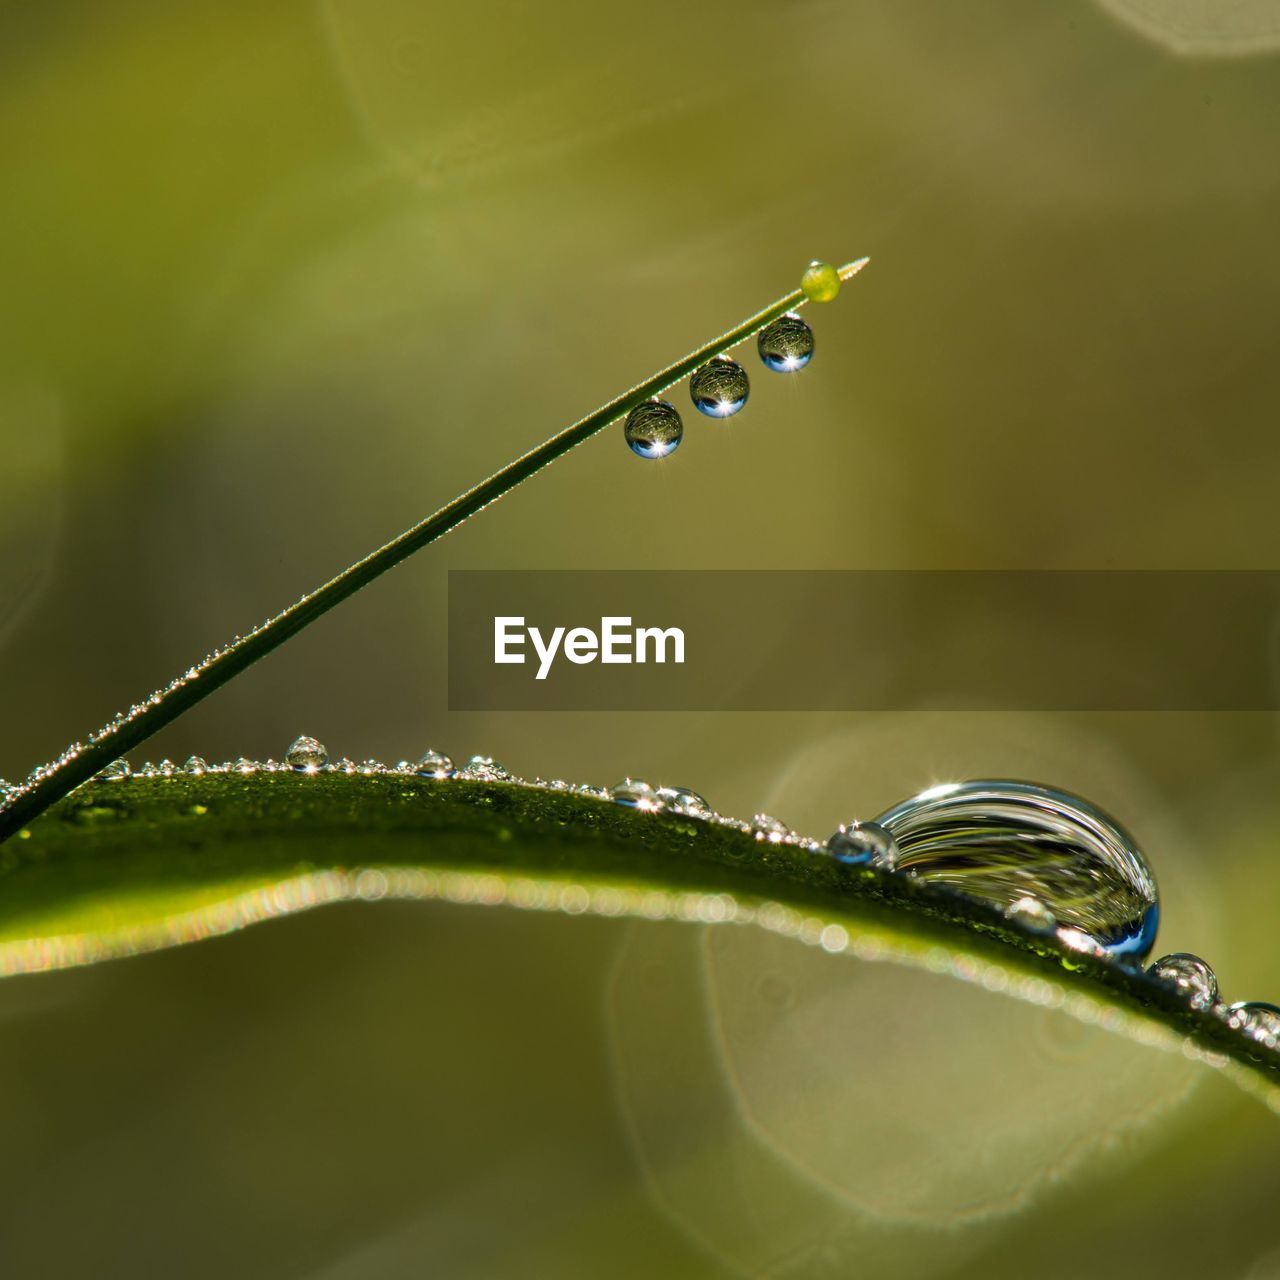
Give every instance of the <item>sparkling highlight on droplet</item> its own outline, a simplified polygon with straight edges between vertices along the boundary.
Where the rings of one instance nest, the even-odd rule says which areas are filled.
[[[1161,981],[1171,985],[1197,1010],[1210,1009],[1218,1000],[1218,985],[1215,973],[1204,960],[1190,953],[1172,953],[1157,960],[1149,969],[1150,974]]]
[[[772,371],[786,373],[795,372],[805,367],[811,360],[814,350],[814,334],[809,325],[799,316],[793,313],[789,313],[774,321],[761,331],[757,340],[758,353],[765,366]]]
[[[826,850],[836,861],[853,866],[876,866],[886,870],[895,869],[898,859],[898,848],[891,834],[877,822],[854,822],[839,826],[826,842]]]
[[[288,749],[285,762],[296,772],[314,774],[324,767],[328,760],[328,753],[325,747],[313,737],[302,735],[295,739]]]
[[[629,447],[639,457],[652,460],[668,456],[679,446],[683,435],[683,425],[679,413],[669,402],[662,400],[651,400],[636,406],[627,417],[624,430],[624,436]]]
[[[736,415],[746,404],[750,391],[749,380],[746,370],[735,361],[725,356],[720,356],[703,366],[694,373],[690,383],[690,394],[695,407],[706,416],[721,419]]]

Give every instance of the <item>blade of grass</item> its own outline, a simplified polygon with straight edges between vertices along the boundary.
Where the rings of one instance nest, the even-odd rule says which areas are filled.
[[[512,462],[260,626],[210,654],[160,690],[121,714],[84,741],[72,744],[58,758],[38,768],[0,804],[0,844],[81,783],[148,738],[312,622],[421,548],[430,544],[644,402],[691,375],[701,364],[747,340],[778,317],[805,304],[804,293],[798,288],[606,404]],[[839,268],[842,280],[849,280],[867,263],[865,257]]]
[[[845,865],[797,833],[773,844],[742,822],[636,809],[562,785],[426,778],[382,766],[369,775],[330,768],[310,775],[279,767],[221,765],[198,777],[181,774],[92,783],[43,815],[0,857],[0,977],[98,960],[196,940],[327,902],[361,898],[427,898],[650,919],[752,923],[836,953],[882,959],[953,976],[1040,1006],[1052,1005],[1112,1030],[1224,1067],[1246,1088],[1253,1081],[1280,1111],[1280,1054],[1136,965],[1075,950],[1062,938],[1010,920],[996,906],[963,896],[950,886],[876,868]]]

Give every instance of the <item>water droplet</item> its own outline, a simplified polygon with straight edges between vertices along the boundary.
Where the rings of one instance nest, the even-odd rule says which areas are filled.
[[[448,756],[433,750],[428,749],[418,760],[414,770],[421,776],[442,779],[451,777],[455,772],[454,764]]]
[[[744,407],[749,395],[749,380],[746,370],[735,361],[725,356],[720,356],[703,366],[694,373],[690,383],[690,395],[695,406],[702,414],[715,418],[724,418],[735,415]]]
[[[256,773],[258,767],[256,763],[244,757],[240,757],[235,762],[233,766],[234,771],[244,775],[248,775]]]
[[[652,400],[636,406],[627,417],[624,432],[626,441],[632,451],[642,458],[655,459],[667,456],[677,448],[682,439],[683,427],[679,413],[668,401]]]
[[[1131,837],[1109,817],[1079,797],[1022,782],[978,781],[935,787],[894,807],[876,820],[890,832],[900,849],[899,867],[925,881],[937,883],[1003,911],[1020,898],[1034,896],[1060,923],[1059,936],[1069,947],[1086,940],[1114,958],[1145,959],[1154,942],[1159,913],[1154,879]]]
[[[193,755],[189,757],[185,763],[184,768],[185,773],[192,776],[203,776],[208,770],[208,763],[201,757]]]
[[[650,812],[659,812],[665,805],[655,789],[647,782],[629,777],[609,788],[609,796],[615,803]]]
[[[357,771],[360,775],[371,776],[383,772],[383,766],[379,761],[372,759],[368,759],[358,766]]]
[[[1053,912],[1038,898],[1033,895],[1025,895],[1011,902],[1005,909],[1004,914],[1007,919],[1033,931],[1053,931],[1057,925],[1057,920]]]
[[[4,806],[18,789],[15,785],[10,783],[6,780],[0,778],[0,807]]]
[[[773,322],[760,332],[757,345],[760,358],[768,369],[778,372],[795,372],[805,367],[811,360],[814,349],[814,337],[812,329],[802,318],[793,313],[788,313]]]
[[[766,813],[756,813],[751,820],[751,829],[757,839],[766,841],[770,843],[781,843],[791,831],[784,822]]]
[[[882,826],[873,822],[853,822],[846,825],[841,825],[826,843],[827,852],[838,861],[850,865],[871,865],[892,871],[898,862],[898,849],[891,834]]]
[[[514,781],[514,776],[507,769],[490,757],[474,754],[458,772],[457,776],[471,780],[488,781]]]
[[[685,816],[705,818],[710,817],[713,812],[707,801],[698,793],[686,788],[678,787],[659,787],[656,792],[656,797],[665,808]]]
[[[1242,1031],[1252,1039],[1272,1049],[1280,1048],[1280,1007],[1261,1001],[1243,1001],[1229,1006],[1224,1015],[1231,1026]]]
[[[177,772],[177,768],[173,761],[165,757],[156,767],[156,773],[160,776],[167,777],[171,777]]]
[[[838,294],[841,286],[841,280],[838,270],[831,264],[815,260],[811,262],[802,275],[801,288],[808,300],[819,303],[832,301]]]
[[[314,774],[324,767],[328,760],[327,750],[319,741],[312,737],[302,735],[295,739],[286,752],[286,762],[296,772]]]
[[[99,781],[117,781],[129,777],[132,771],[128,762],[123,758],[119,758],[106,765],[96,776]]]
[[[1206,1010],[1218,1002],[1218,986],[1215,974],[1207,963],[1195,955],[1187,953],[1173,953],[1163,957],[1150,967],[1149,973],[1158,979],[1174,986],[1183,997],[1197,1010]]]

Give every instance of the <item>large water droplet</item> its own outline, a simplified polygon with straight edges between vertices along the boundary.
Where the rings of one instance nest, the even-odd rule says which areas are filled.
[[[1172,953],[1161,958],[1150,967],[1151,975],[1175,987],[1194,1009],[1203,1010],[1212,1007],[1218,1000],[1218,986],[1215,974],[1206,962],[1191,953]]]
[[[428,749],[419,759],[414,767],[416,772],[421,776],[442,779],[451,777],[455,772],[454,764],[448,756],[434,750]]]
[[[872,865],[891,870],[896,866],[898,858],[897,846],[889,832],[881,824],[870,822],[863,823],[853,822],[839,827],[826,842],[827,852],[839,862],[857,866]]]
[[[1280,1048],[1280,1007],[1261,1001],[1244,1001],[1231,1005],[1224,1014],[1229,1025],[1243,1032],[1252,1039],[1272,1049]]]
[[[657,791],[647,782],[629,777],[609,788],[609,796],[614,802],[625,806],[656,813],[663,808],[664,804]]]
[[[636,406],[627,417],[624,432],[626,442],[635,454],[646,459],[655,459],[668,456],[679,446],[684,431],[679,412],[667,401],[651,400]]]
[[[123,758],[119,758],[107,764],[96,776],[97,780],[104,781],[117,781],[129,777],[132,771],[128,761]]]
[[[713,816],[713,811],[707,801],[698,793],[686,788],[665,786],[657,788],[656,795],[663,806],[673,812],[686,816],[705,818]]]
[[[328,760],[327,749],[315,738],[303,735],[295,739],[286,752],[286,762],[296,772],[314,774],[324,767]]]
[[[208,763],[201,757],[193,755],[189,757],[185,763],[184,768],[185,773],[192,776],[202,776],[208,771]]]
[[[694,372],[690,385],[690,394],[696,408],[705,415],[715,418],[725,418],[736,414],[744,407],[749,395],[749,380],[746,370],[734,360],[721,355]]]
[[[757,343],[760,358],[768,369],[778,372],[795,372],[806,366],[811,360],[814,349],[814,334],[809,325],[795,313],[789,313],[772,322],[760,332]]]
[[[808,300],[820,303],[832,301],[838,294],[841,286],[841,278],[837,268],[828,263],[815,260],[811,262],[802,275],[801,288]]]
[[[1060,933],[1090,942],[1110,956],[1143,960],[1153,946],[1158,920],[1157,892],[1151,872],[1131,838],[1115,821],[1079,797],[1027,783],[1007,781],[976,781],[936,787],[897,805],[876,820],[892,834],[900,850],[899,869],[1004,910],[1021,897],[1036,897],[1063,927]]]

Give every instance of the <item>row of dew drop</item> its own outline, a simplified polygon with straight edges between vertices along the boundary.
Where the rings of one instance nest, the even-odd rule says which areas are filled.
[[[694,372],[689,385],[690,398],[696,409],[705,416],[721,421],[740,413],[750,396],[750,379],[744,366],[722,353]],[[654,398],[633,408],[624,422],[624,437],[629,448],[642,459],[658,459],[671,455],[682,441],[684,430],[681,415],[670,401]],[[763,328],[757,336],[757,350],[764,367],[776,373],[795,373],[810,363],[816,345],[812,328],[798,314],[790,311]],[[800,286],[808,301],[826,302],[836,298],[842,281],[839,272],[831,264],[814,261],[804,272]]]
[[[402,760],[391,766],[371,759],[359,763],[346,757],[331,763],[327,749],[317,739],[303,735],[290,744],[283,762],[240,760],[214,765],[195,755],[180,766],[167,759],[135,770],[121,758],[97,774],[98,781],[116,782],[131,778],[201,777],[205,774],[279,772],[308,776],[329,773],[414,776],[438,780],[452,779],[505,783],[589,796],[648,813],[676,815],[731,827],[761,842],[792,845],[808,852],[828,856],[845,865],[916,876],[920,868],[900,869],[900,850],[892,832],[874,821],[842,824],[824,843],[799,834],[771,814],[758,813],[748,822],[718,814],[700,794],[685,787],[657,786],[629,777],[609,788],[552,780],[519,778],[489,756],[475,755],[459,766],[444,753],[429,749],[414,761]],[[1216,977],[1207,962],[1189,953],[1171,953],[1156,961],[1147,971],[1150,976],[1176,991],[1194,1011],[1212,1013],[1266,1049],[1280,1050],[1280,1007],[1263,1001],[1222,1002]],[[1037,896],[1025,894],[1013,898],[1002,910],[1009,923],[1034,935],[1052,935],[1072,949],[1130,964],[1129,957],[1116,955],[1078,928],[1060,926],[1053,909]],[[0,780],[0,808],[14,788]]]

